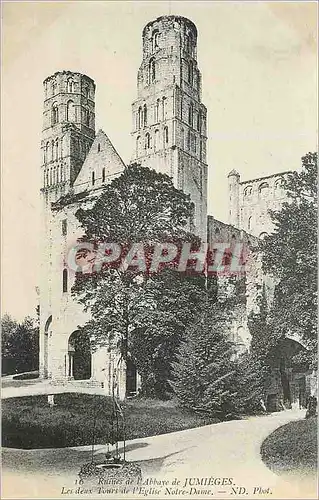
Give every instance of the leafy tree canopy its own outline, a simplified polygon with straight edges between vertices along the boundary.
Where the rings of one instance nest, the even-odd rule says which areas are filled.
[[[317,221],[317,153],[309,153],[302,158],[302,168],[300,172],[290,173],[283,186],[288,195],[288,201],[284,203],[281,210],[271,212],[271,217],[275,227],[274,232],[265,238],[263,245],[263,263],[264,271],[274,274],[279,280],[276,290],[275,299],[272,312],[274,322],[280,325],[283,332],[289,332],[298,334],[314,353],[317,347]]]

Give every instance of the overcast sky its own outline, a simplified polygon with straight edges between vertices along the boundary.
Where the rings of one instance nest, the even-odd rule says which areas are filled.
[[[316,34],[317,2],[181,2],[113,2],[74,1],[69,3],[49,2],[8,2],[3,5],[2,84],[2,141],[3,189],[2,288],[3,296],[2,313],[7,312],[19,319],[28,314],[33,315],[37,300],[35,288],[38,284],[40,196],[40,149],[43,96],[42,81],[47,76],[64,69],[86,73],[96,81],[96,126],[106,132],[125,162],[131,159],[131,103],[136,97],[136,77],[141,58],[141,33],[145,24],[160,15],[175,14],[190,18],[198,28],[198,60],[203,79],[203,101],[208,109],[208,212],[223,221],[227,221],[227,173],[234,168],[239,171],[243,180],[299,167],[301,155],[316,149],[317,129]]]

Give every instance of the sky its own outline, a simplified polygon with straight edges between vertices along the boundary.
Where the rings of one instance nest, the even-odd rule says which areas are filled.
[[[175,14],[190,18],[198,27],[198,62],[202,75],[202,100],[208,109],[208,213],[227,223],[227,174],[234,168],[239,171],[242,180],[298,168],[301,156],[317,149],[317,2],[214,2],[153,1],[147,2],[74,1],[70,2],[3,2],[2,7],[2,145],[1,152],[2,174],[2,301],[1,314],[7,312],[20,321],[26,315],[33,315],[38,300],[40,221],[41,210],[40,193],[40,150],[43,98],[42,80],[57,71],[66,69],[85,73],[96,81],[96,129],[104,129],[126,164],[131,160],[131,104],[136,98],[137,71],[142,57],[142,30],[145,24],[161,15]]]

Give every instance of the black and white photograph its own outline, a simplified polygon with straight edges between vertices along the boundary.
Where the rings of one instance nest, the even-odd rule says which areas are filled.
[[[1,497],[5,499],[201,499],[318,499],[317,430],[318,371],[317,251],[318,47],[318,2],[304,1],[73,1],[3,1],[1,5],[2,41],[1,76],[1,231],[1,374],[2,440]]]

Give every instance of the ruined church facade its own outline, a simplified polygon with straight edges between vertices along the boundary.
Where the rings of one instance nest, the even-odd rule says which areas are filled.
[[[41,190],[42,208],[42,250],[40,300],[40,376],[60,384],[74,379],[103,387],[108,395],[115,387],[120,398],[138,392],[140,381],[133,362],[125,363],[115,350],[104,347],[91,352],[90,341],[79,330],[79,325],[84,325],[89,317],[71,295],[71,289],[75,278],[69,266],[67,255],[82,233],[74,212],[81,206],[92,206],[104,186],[124,171],[125,164],[104,131],[95,131],[95,83],[90,77],[76,72],[60,71],[44,80],[44,106],[41,148],[42,152],[42,186]],[[267,208],[279,207],[286,195],[278,186],[282,174],[263,179],[241,182],[239,174],[234,171],[229,174],[229,224],[224,224],[207,214],[207,181],[208,169],[206,153],[207,135],[207,110],[201,99],[201,75],[197,61],[197,29],[191,21],[179,16],[163,16],[147,24],[143,31],[143,53],[137,79],[137,98],[132,106],[132,129],[133,147],[132,160],[171,177],[175,186],[190,195],[195,207],[190,227],[204,240],[211,244],[221,237],[226,241],[241,241],[253,248],[257,248],[259,236],[272,230]],[[259,253],[255,253],[255,261],[251,261],[253,272],[247,274],[247,300],[244,307],[239,308],[234,318],[232,340],[243,349],[249,348],[250,338],[247,325],[248,313],[256,307],[256,291],[265,280],[261,270]],[[69,202],[60,203],[62,197]]]

